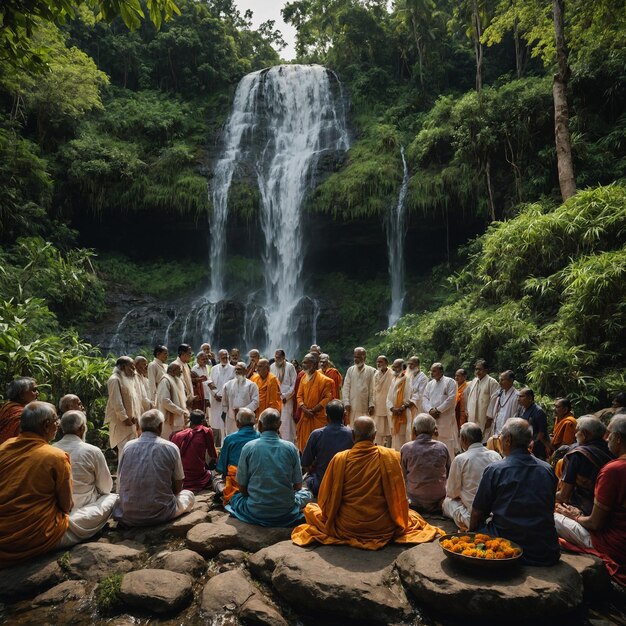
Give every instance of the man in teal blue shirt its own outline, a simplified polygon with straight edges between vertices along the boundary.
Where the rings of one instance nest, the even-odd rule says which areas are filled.
[[[260,435],[254,428],[256,421],[256,416],[254,412],[245,408],[241,408],[237,413],[235,418],[238,429],[239,430],[225,437],[218,459],[215,469],[216,473],[213,477],[212,482],[214,490],[216,493],[216,498],[222,498],[225,487],[225,480],[229,473],[229,466],[233,479],[235,474],[235,469],[238,465],[242,449],[249,442],[258,439]],[[224,503],[228,501],[224,496]]]
[[[269,408],[261,413],[258,425],[261,435],[259,439],[249,442],[243,447],[237,468],[236,480],[239,485],[239,492],[232,496],[229,503],[225,508],[237,518],[247,523],[269,527],[291,527],[303,521],[301,510],[313,498],[309,489],[302,489],[302,476],[299,453],[294,444],[281,439],[278,433],[281,424],[280,413],[275,409]]]

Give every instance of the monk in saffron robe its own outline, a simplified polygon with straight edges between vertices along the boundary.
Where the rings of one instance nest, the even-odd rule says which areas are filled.
[[[257,371],[251,375],[250,380],[256,384],[259,390],[259,405],[256,411],[257,419],[263,411],[268,408],[273,408],[281,412],[282,406],[280,384],[276,376],[270,373],[270,367],[268,359],[260,359],[256,364]]]
[[[397,359],[392,363],[393,378],[387,394],[386,405],[388,409],[388,419],[389,429],[391,436],[391,447],[399,452],[401,448],[410,438],[411,411],[413,407],[411,381],[408,377],[404,369],[404,363],[403,359]]]
[[[25,407],[21,417],[21,433],[0,446],[0,567],[5,567],[31,559],[59,547],[72,545],[62,542],[69,525],[69,512],[72,508],[72,476],[69,456],[62,450],[49,445],[49,441],[55,437],[59,423],[54,406],[41,402],[32,402]]]
[[[467,373],[465,369],[461,368],[456,371],[454,378],[457,384],[457,391],[455,405],[455,413],[457,428],[460,432],[460,427],[467,421],[466,402],[466,392],[468,384],[467,379]]]
[[[565,398],[557,398],[554,407],[556,418],[550,446],[556,451],[560,445],[571,445],[576,439],[575,434],[577,421],[571,411],[571,403],[569,399]]]
[[[329,355],[324,353],[320,355],[319,363],[321,372],[333,381],[333,399],[341,399],[341,390],[343,382],[343,378],[341,374],[332,364],[329,359]]]
[[[18,436],[20,429],[20,417],[26,404],[36,400],[38,396],[37,382],[32,378],[28,377],[19,377],[10,382],[7,388],[7,395],[8,401],[0,407],[0,444],[12,437]]]
[[[332,400],[332,393],[333,381],[316,369],[316,360],[314,354],[308,353],[303,360],[304,376],[301,378],[297,394],[297,404],[301,411],[301,416],[297,424],[297,446],[300,452],[303,452],[309,437],[313,430],[324,427],[327,423],[325,406]]]
[[[373,444],[376,433],[375,423],[372,418],[363,416],[356,419],[353,426],[355,443],[353,448],[335,455],[328,466],[320,487],[317,504],[308,504],[304,510],[306,522],[293,530],[291,538],[296,545],[305,546],[316,541],[323,544],[343,544],[363,549],[378,550],[391,541],[398,543],[422,543],[431,541],[445,531],[430,525],[417,513],[409,509],[399,455],[396,451]]]

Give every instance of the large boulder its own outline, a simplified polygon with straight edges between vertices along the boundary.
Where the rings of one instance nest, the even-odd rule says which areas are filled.
[[[393,566],[396,559],[405,548],[397,546],[389,546],[376,552],[364,551],[346,546],[320,546],[304,549],[289,542],[282,542],[274,546],[268,547],[251,556],[248,564],[252,574],[266,580],[271,573],[271,585],[296,611],[313,615],[330,614],[337,618],[375,624],[405,623],[411,620],[413,611]]]
[[[610,577],[606,568],[603,562],[600,558],[586,554],[574,554],[565,552],[561,554],[561,561],[569,565],[577,571],[582,579],[585,597],[591,599],[597,599],[607,594],[610,590]]]
[[[178,537],[185,537],[189,530],[199,524],[207,522],[211,519],[207,510],[195,510],[195,507],[194,510],[176,519],[172,522],[167,524],[164,528],[165,533]]]
[[[77,545],[69,554],[69,561],[66,567],[73,577],[85,579],[91,581],[97,581],[112,574],[128,572],[140,564],[145,556],[145,551],[119,544],[114,544],[95,542]]]
[[[0,569],[0,600],[13,601],[21,598],[33,596],[62,582],[65,576],[64,571],[58,561],[62,554],[57,553],[32,560],[26,563],[5,569]]]
[[[166,550],[157,554],[152,564],[152,568],[169,570],[175,572],[186,574],[197,577],[203,574],[207,566],[205,559],[196,552],[188,549],[180,550]]]
[[[186,575],[166,570],[150,569],[144,569],[127,573],[123,576],[119,593],[120,600],[126,605],[146,610],[158,614],[176,612],[189,604],[193,597],[192,578]]]
[[[271,545],[289,538],[291,534],[291,528],[268,528],[247,524],[233,517],[212,515],[213,523],[200,523],[188,531],[186,540],[188,547],[207,557],[211,557],[224,550],[233,549],[241,549],[252,552],[256,552],[262,548]]]
[[[528,567],[515,565],[506,570],[475,570],[447,558],[436,542],[413,547],[399,556],[396,564],[402,581],[418,602],[439,612],[462,617],[480,617],[505,618],[515,615],[522,615],[528,620],[562,616],[580,605],[583,597],[583,587],[581,575],[564,560],[551,567]]]
[[[287,622],[280,614],[249,580],[241,570],[234,570],[215,576],[208,581],[203,590],[201,598],[201,610],[211,616],[212,620],[221,615],[232,615],[240,619],[243,623],[248,624],[274,626],[287,626]]]
[[[59,605],[70,600],[79,600],[86,597],[88,584],[84,581],[72,580],[67,580],[57,585],[33,599],[32,602],[33,606]]]

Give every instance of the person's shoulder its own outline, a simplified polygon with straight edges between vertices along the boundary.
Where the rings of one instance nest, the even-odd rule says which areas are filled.
[[[618,458],[610,461],[605,464],[599,471],[599,475],[601,474],[605,476],[608,475],[613,476],[620,475],[626,478],[626,460]]]
[[[447,454],[448,450],[448,447],[443,442],[436,440],[432,440],[435,445],[434,444],[435,449],[440,450],[445,450]]]

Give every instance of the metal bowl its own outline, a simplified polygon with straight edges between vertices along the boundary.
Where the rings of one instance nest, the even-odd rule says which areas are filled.
[[[452,551],[443,547],[442,542],[450,539],[454,537],[467,536],[473,539],[476,534],[485,534],[487,533],[459,532],[457,533],[447,534],[437,540],[446,557],[470,567],[481,569],[500,569],[508,567],[518,562],[523,555],[523,551],[519,545],[512,541],[507,539],[512,548],[520,549],[520,553],[516,556],[505,559],[486,559],[464,555]],[[504,539],[504,538],[490,536],[490,539]]]

